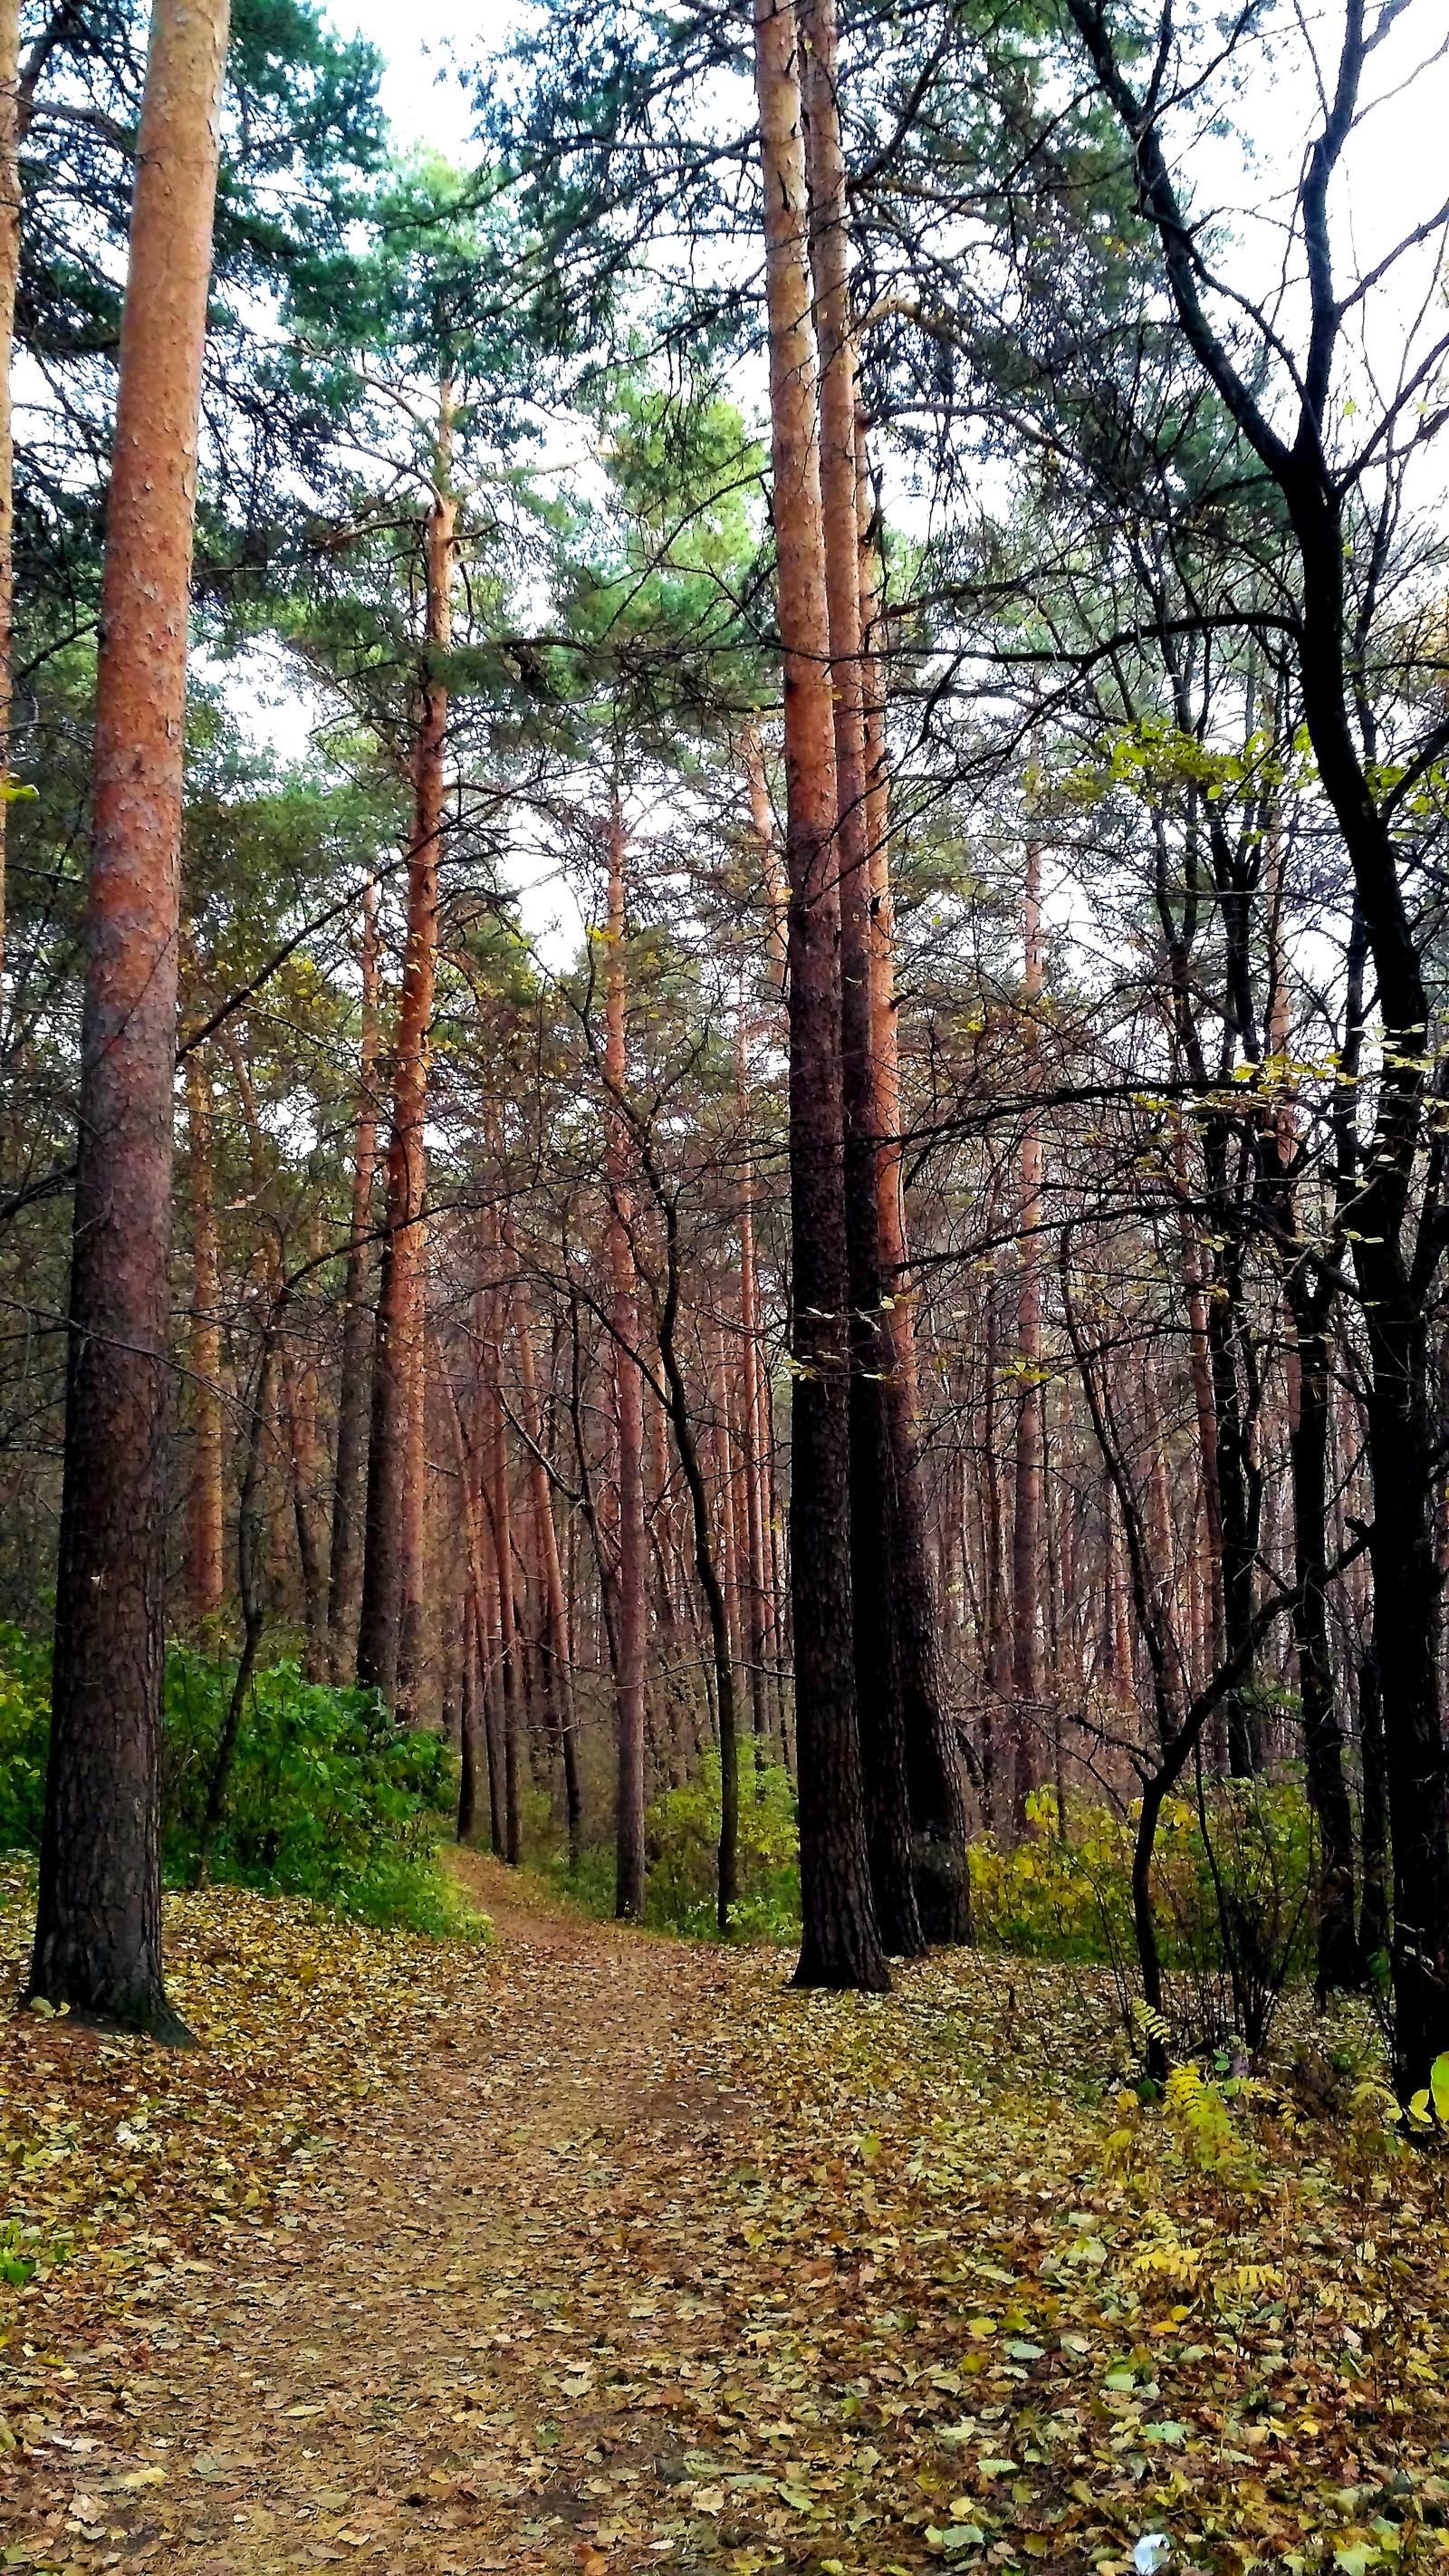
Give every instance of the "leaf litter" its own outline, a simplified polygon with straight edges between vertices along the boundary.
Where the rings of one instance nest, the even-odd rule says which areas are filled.
[[[925,2569],[1310,2568],[1350,2575],[1433,2564],[1449,2545],[1449,2351],[1444,2163],[1401,2150],[1371,2081],[1332,2122],[1259,2085],[1226,2097],[1181,2069],[1159,2109],[1115,2091],[1105,2002],[1062,1972],[958,1953],[903,1970],[891,1998],[796,1995],[779,1953],[723,1951],[587,1924],[471,1855],[458,1864],[500,1928],[496,1949],[395,1937],[229,1889],[168,1901],[172,1991],[205,2047],[179,2054],[20,2016],[9,2024],[1,2120],[11,2281],[2,2325],[4,2566],[197,2568],[255,2576],[328,2564],[454,2572],[805,2569],[845,2576]],[[0,1919],[16,1979],[24,1925],[14,1904]]]

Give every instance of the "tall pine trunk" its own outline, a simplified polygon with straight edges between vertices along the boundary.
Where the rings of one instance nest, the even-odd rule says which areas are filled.
[[[840,917],[834,729],[816,413],[817,379],[797,24],[790,0],[757,0],[754,24],[764,202],[778,611],[783,652],[789,920],[790,1132],[793,1381],[790,1520],[803,1927],[798,1983],[881,1990],[889,1983],[876,1920],[866,1839],[852,1649],[848,1280],[844,1193],[840,993]]]
[[[1042,1219],[1042,1148],[1039,1118],[1029,1104],[1023,1128],[1019,1165],[1017,1306],[1016,1323],[1019,1404],[1015,1442],[1012,1558],[1013,1824],[1018,1835],[1026,1826],[1028,1801],[1041,1769],[1037,1739],[1041,1693],[1041,1539],[1043,1419],[1040,1373],[1042,1338],[1040,1231]],[[1043,971],[1040,912],[1041,851],[1033,840],[1027,845],[1023,911],[1024,957],[1022,1036],[1028,1103],[1036,1087]]]
[[[429,1035],[435,994],[439,860],[445,809],[445,756],[448,698],[433,657],[446,652],[451,640],[457,510],[449,487],[452,397],[446,384],[440,397],[437,469],[426,529],[426,631],[413,773],[415,814],[408,862],[406,943],[395,1047],[393,1114],[387,1161],[385,1230],[374,1348],[362,1589],[357,1656],[357,1679],[394,1702],[415,1515],[409,1520],[409,1437],[415,1409],[423,1401],[424,1379],[418,1346],[423,1329],[423,1215],[426,1193],[426,1123]]]
[[[400,1724],[419,1724],[419,1702],[428,1661],[426,1625],[428,1472],[426,1434],[428,1398],[427,1216],[416,1227],[417,1249],[404,1410],[405,1430],[400,1588],[401,1610],[398,1637],[396,1707]]]
[[[522,1858],[522,1775],[524,1756],[522,1644],[516,1617],[511,1484],[507,1417],[503,1397],[503,1361],[507,1332],[507,1293],[501,1282],[493,1288],[488,1352],[489,1394],[492,1415],[491,1486],[487,1496],[498,1582],[499,1692],[502,1726],[503,1778],[503,1857],[515,1867]]]
[[[22,193],[19,153],[22,118],[20,91],[20,0],[0,0],[0,978],[4,970],[7,929],[6,840],[7,800],[3,792],[10,780],[10,742],[13,706],[14,501],[12,395],[15,311],[20,268]]]
[[[608,1092],[606,1151],[609,1203],[607,1231],[617,1443],[617,1610],[614,1666],[616,1703],[616,1915],[625,1920],[642,1914],[645,1876],[644,1792],[647,1541],[644,1499],[643,1379],[636,1358],[639,1327],[637,1284],[631,1234],[632,1205],[628,1124],[622,1101],[627,1078],[625,937],[626,933],[626,847],[623,821],[616,805],[608,825],[608,914],[607,918],[605,1079]]]
[[[524,1433],[529,1447],[529,1478],[536,1551],[544,1602],[545,1694],[557,1735],[563,1773],[570,1867],[576,1871],[582,1856],[582,1810],[577,1741],[577,1719],[567,1598],[560,1556],[550,1480],[542,1449],[543,1431],[528,1298],[521,1278],[515,1272],[513,1325],[519,1358]],[[503,1241],[511,1259],[517,1261],[512,1227],[505,1221]]]
[[[184,2038],[165,2000],[161,1961],[159,1749],[165,1642],[170,1213],[187,637],[199,413],[228,12],[224,0],[155,0],[139,140],[102,588],[65,1436],[50,1746],[31,1995],[88,2016]]]
[[[355,1666],[355,1634],[361,1573],[369,1392],[369,1369],[374,1326],[368,1302],[372,1250],[370,1232],[378,1132],[375,1084],[379,1043],[378,895],[375,881],[370,877],[364,891],[361,955],[362,1016],[349,1240],[344,1280],[328,1604],[329,1665],[333,1683],[346,1682]]]
[[[856,454],[857,374],[850,304],[847,193],[838,99],[838,44],[834,0],[801,0],[800,23],[806,54],[807,166],[811,200],[811,254],[820,378],[820,483],[834,719],[836,814],[835,856],[840,908],[841,1042],[845,1207],[850,1313],[850,1523],[856,1695],[873,1891],[882,1944],[890,1955],[914,1955],[924,1947],[914,1886],[894,1580],[895,1467],[888,1436],[877,1164],[880,1132],[871,1008],[871,927]]]
[[[858,411],[855,427],[867,835],[870,879],[870,1008],[877,1114],[876,1185],[888,1364],[884,1389],[893,1472],[892,1568],[917,1905],[925,1938],[953,1944],[970,1938],[970,1894],[966,1854],[969,1828],[965,1768],[945,1697],[938,1613],[918,1455],[919,1395],[903,1195],[901,1098],[890,858],[890,810],[883,669],[879,651],[883,630],[883,579],[864,420]]]
[[[748,1095],[742,1007],[737,1032],[736,1070],[743,1142],[739,1187],[740,1311],[742,1358],[741,1446],[745,1504],[746,1558],[745,1608],[746,1648],[753,1730],[762,1760],[769,1733],[768,1681],[771,1611],[766,1554],[768,1505],[762,1469],[758,1275],[754,1226],[754,1167],[748,1128]]]

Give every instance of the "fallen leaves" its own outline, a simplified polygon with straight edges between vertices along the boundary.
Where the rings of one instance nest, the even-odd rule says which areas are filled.
[[[862,2576],[935,2567],[1125,2572],[1144,2533],[1169,2532],[1178,2567],[1372,2570],[1439,2547],[1449,2490],[1449,2351],[1442,2165],[1370,2158],[1263,2094],[1226,2114],[1179,2086],[1180,2108],[1144,2115],[1114,2102],[1112,2022],[1089,1987],[1034,1969],[963,1954],[905,1971],[890,1999],[796,1995],[777,1957],[682,1948],[520,1909],[517,1881],[500,1901],[501,1953],[436,1951],[224,1893],[173,1927],[178,1995],[198,2022],[210,2004],[214,2054],[184,2058],[21,2023],[6,2136],[20,2139],[25,2226],[68,2229],[73,2250],[20,2291],[9,2351],[19,2564],[99,2566],[122,2532],[128,2561],[264,2572],[309,2562],[617,2575],[653,2564]]]

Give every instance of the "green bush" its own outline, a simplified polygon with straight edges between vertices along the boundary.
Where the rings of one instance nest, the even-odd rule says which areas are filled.
[[[1201,1803],[1179,1796],[1164,1803],[1156,1837],[1152,1880],[1163,1965],[1170,1970],[1219,1975],[1236,1965],[1240,1978],[1257,1981],[1308,1974],[1312,1959],[1314,1850],[1311,1812],[1300,1781],[1214,1781]],[[1065,1838],[1058,1832],[1055,1797],[1040,1791],[1027,1804],[1034,1831],[1006,1850],[987,1837],[974,1843],[969,1854],[975,1938],[984,1945],[1055,1960],[1118,1965],[1133,1955],[1131,1868],[1137,1811],[1073,1806]]]
[[[646,1814],[647,1883],[644,1920],[654,1927],[706,1938],[716,1930],[717,1874],[721,1810],[720,1758],[715,1748],[706,1749],[695,1779],[656,1798]],[[741,1744],[739,1778],[739,1893],[731,1924],[738,1938],[784,1942],[799,1931],[800,1908],[797,1825],[794,1786],[783,1767],[758,1764],[750,1744]]]
[[[43,1818],[45,1773],[49,1738],[49,1650],[36,1647],[16,1628],[0,1624],[0,1850],[38,1850]]]
[[[211,1859],[212,1878],[272,1893],[302,1895],[372,1921],[441,1935],[458,1929],[466,1910],[436,1863],[435,1817],[453,1799],[453,1759],[440,1737],[396,1729],[373,1693],[309,1684],[294,1663],[281,1661],[255,1674],[238,1731],[222,1824]],[[168,1655],[165,1685],[163,1857],[168,1878],[185,1883],[193,1877],[201,1828],[235,1667],[178,1645]],[[39,1850],[49,1727],[49,1655],[12,1628],[0,1629],[0,1849]]]
[[[282,1661],[257,1674],[248,1694],[232,1762],[223,1821],[210,1862],[212,1877],[270,1892],[308,1896],[372,1921],[440,1934],[456,1927],[457,1908],[436,1864],[434,1818],[453,1795],[453,1759],[443,1741],[432,1732],[398,1730],[373,1692],[337,1689],[306,1681],[294,1663]],[[233,1670],[188,1647],[175,1647],[168,1658],[165,1700],[165,1860],[169,1874],[186,1880],[193,1874],[216,1750],[233,1682]]]
[[[716,1894],[721,1803],[719,1754],[713,1747],[704,1752],[696,1778],[657,1797],[646,1812],[646,1890],[643,1920],[649,1927],[693,1938],[717,1938]],[[751,1744],[740,1747],[739,1818],[739,1896],[731,1917],[735,1937],[782,1944],[798,1937],[800,1922],[798,1843],[794,1786],[783,1767],[757,1764]],[[590,1913],[604,1920],[613,1913],[615,1877],[613,1848],[591,1843],[583,1850],[577,1870],[569,1871],[567,1855],[555,1848],[541,1863],[549,1880]]]

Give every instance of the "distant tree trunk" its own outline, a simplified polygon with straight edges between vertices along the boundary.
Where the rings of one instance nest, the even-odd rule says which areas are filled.
[[[766,1550],[768,1506],[762,1470],[758,1285],[753,1206],[754,1174],[748,1135],[748,1108],[742,1008],[737,1035],[737,1086],[744,1137],[739,1185],[740,1313],[743,1369],[742,1456],[745,1491],[747,1564],[746,1607],[747,1650],[752,1721],[757,1745],[762,1751],[769,1736],[768,1663],[770,1647],[770,1600]]]
[[[501,1683],[500,1623],[500,1591],[490,1495],[491,1418],[484,1388],[480,1384],[473,1409],[474,1435],[469,1461],[470,1493],[477,1537],[474,1557],[478,1606],[480,1682],[488,1780],[490,1846],[496,1857],[505,1857],[507,1839],[504,1741],[505,1723]]]
[[[837,812],[835,854],[839,891],[845,1206],[850,1314],[850,1512],[856,1696],[872,1886],[882,1945],[890,1955],[915,1955],[924,1948],[914,1882],[895,1587],[895,1461],[888,1436],[881,1240],[877,1174],[880,1132],[871,1007],[871,894],[868,845],[856,447],[857,381],[848,263],[849,214],[837,92],[838,46],[834,0],[800,0],[800,28],[806,59],[805,106],[819,382],[821,507],[831,663]]]
[[[417,1254],[411,1346],[407,1355],[403,1500],[400,1583],[401,1609],[398,1643],[396,1702],[399,1721],[410,1726],[420,1724],[420,1694],[427,1666],[427,1502],[428,1480],[426,1433],[428,1402],[427,1217],[416,1228]]]
[[[363,1515],[369,1398],[368,1377],[374,1326],[367,1299],[373,1257],[370,1234],[378,1136],[376,1082],[379,1036],[378,895],[375,881],[370,878],[364,891],[361,953],[362,1017],[349,1243],[344,1281],[328,1611],[330,1673],[334,1684],[348,1680],[355,1666],[355,1634],[362,1563]]]
[[[262,1557],[263,1519],[262,1478],[264,1444],[271,1417],[271,1385],[281,1308],[274,1308],[267,1320],[258,1362],[255,1396],[249,1428],[237,1522],[238,1591],[243,1627],[242,1646],[212,1765],[193,1873],[193,1885],[203,1889],[208,1883],[215,1846],[223,1822],[237,1743],[265,1626],[266,1604]]]
[[[396,1697],[409,1553],[409,1426],[425,1392],[415,1348],[424,1328],[423,1289],[428,1043],[435,993],[439,858],[445,818],[445,759],[448,693],[436,675],[435,660],[451,643],[457,505],[450,489],[453,390],[445,383],[440,393],[436,473],[426,532],[426,624],[419,725],[413,766],[414,818],[408,865],[406,942],[394,1057],[393,1114],[387,1161],[386,1221],[375,1332],[364,1554],[357,1660],[358,1679],[392,1703]]]
[[[223,1431],[219,1386],[221,1359],[221,1278],[216,1213],[210,1085],[199,1051],[190,1053],[185,1063],[188,1128],[188,1168],[192,1224],[192,1296],[189,1337],[191,1452],[186,1511],[186,1582],[191,1614],[198,1622],[216,1618],[225,1597],[224,1544]]]
[[[1193,1222],[1184,1121],[1179,1116],[1173,1124],[1173,1157],[1184,1284],[1189,1326],[1189,1347],[1199,1443],[1199,1467],[1207,1554],[1209,1638],[1206,1647],[1206,1666],[1211,1669],[1225,1654],[1222,1514],[1219,1480],[1217,1430],[1201,1251]]]
[[[159,1744],[165,1646],[170,1215],[187,631],[198,423],[227,20],[226,0],[156,0],[139,137],[102,589],[65,1437],[50,1748],[30,1996],[177,2040],[187,2035],[165,2000],[161,1962]]]
[[[14,512],[12,400],[15,310],[20,267],[22,192],[19,152],[21,121],[19,57],[21,0],[0,0],[0,787],[9,786],[13,676]],[[7,927],[6,847],[7,807],[0,793],[0,979],[4,973]]]
[[[1294,1283],[1292,1308],[1297,1332],[1297,1401],[1290,1436],[1296,1596],[1294,1619],[1308,1790],[1318,1824],[1320,1841],[1317,1970],[1318,1996],[1359,1983],[1360,1965],[1355,1919],[1353,1817],[1343,1762],[1328,1626],[1327,1587],[1328,1448],[1330,1356],[1326,1325],[1332,1289],[1315,1288],[1301,1278]]]
[[[1363,1889],[1359,1929],[1359,1951],[1371,1975],[1376,1963],[1386,1967],[1390,1956],[1392,1929],[1387,1760],[1377,1645],[1371,1637],[1362,1651],[1359,1667],[1359,1726],[1363,1779],[1362,1845]]]
[[[1133,1703],[1136,1694],[1132,1652],[1127,1573],[1124,1561],[1118,1506],[1110,1484],[1101,1487],[1101,1508],[1103,1523],[1107,1663],[1111,1688],[1118,1705],[1125,1710]]]
[[[984,1594],[983,1677],[985,1688],[980,1765],[983,1820],[988,1832],[996,1832],[1004,1802],[1009,1820],[1010,1781],[1003,1802],[998,1721],[1004,1701],[1009,1660],[1008,1615],[1000,1460],[997,1453],[1000,1344],[998,1313],[998,1280],[993,1270],[986,1280],[982,1362],[983,1380],[981,1462]]]
[[[778,994],[784,995],[787,977],[789,922],[789,880],[777,839],[759,725],[752,717],[743,729],[741,752],[749,798],[752,833],[760,866],[760,882],[767,914],[769,963]]]
[[[732,1663],[736,1671],[743,1659],[741,1613],[741,1525],[738,1447],[733,1414],[731,1373],[723,1328],[716,1332],[714,1377],[715,1443],[719,1466],[719,1517],[721,1568]]]
[[[567,1602],[560,1559],[549,1474],[542,1453],[542,1425],[527,1295],[520,1280],[514,1287],[514,1330],[519,1356],[524,1431],[530,1448],[529,1479],[540,1574],[544,1596],[546,1693],[557,1725],[564,1781],[570,1867],[577,1871],[582,1855],[582,1809],[577,1747],[577,1722]],[[517,1257],[511,1226],[504,1225],[504,1243],[511,1257]]]
[[[876,1183],[882,1280],[890,1300],[884,1307],[886,1423],[893,1469],[892,1571],[917,1906],[922,1932],[932,1942],[959,1943],[970,1937],[970,1895],[966,1853],[969,1825],[965,1771],[945,1696],[938,1615],[918,1457],[920,1407],[902,1181],[902,1123],[890,858],[890,817],[883,672],[877,648],[883,616],[881,560],[863,416],[857,410],[855,488],[863,643],[862,684],[870,887],[870,1008],[877,1119]]]
[[[512,1508],[507,1416],[503,1399],[503,1362],[507,1333],[507,1293],[501,1282],[493,1289],[488,1357],[492,1424],[491,1475],[488,1503],[498,1581],[499,1687],[502,1720],[504,1784],[504,1858],[517,1867],[522,1858],[523,1675],[521,1647],[515,1605]]]
[[[1235,1777],[1250,1777],[1262,1766],[1261,1732],[1254,1694],[1253,1659],[1243,1651],[1252,1631],[1259,1534],[1258,1488],[1253,1458],[1253,1424],[1243,1398],[1241,1356],[1247,1328],[1244,1308],[1243,1247],[1237,1237],[1228,1237],[1219,1256],[1206,1320],[1212,1373],[1222,1537],[1225,1650],[1244,1676],[1226,1699],[1229,1769]],[[1226,1184],[1213,1194],[1226,1205]]]
[[[788,868],[791,888],[789,966],[793,1402],[790,1529],[803,1926],[799,1984],[882,1990],[888,1983],[872,1895],[854,1688],[851,1605],[848,1278],[843,1179],[838,864],[834,732],[821,502],[798,33],[790,0],[756,0],[754,23],[764,201],[779,625],[783,643]]]
[[[711,1539],[708,1496],[675,1335],[680,1291],[680,1253],[677,1204],[664,1187],[645,1141],[641,1146],[665,1231],[666,1289],[656,1317],[658,1346],[667,1392],[669,1413],[692,1510],[695,1564],[709,1619],[717,1710],[721,1779],[721,1815],[717,1869],[717,1926],[726,1935],[738,1891],[739,1795],[737,1715],[727,1601]]]
[[[631,1236],[632,1207],[628,1123],[623,1104],[627,1076],[625,939],[626,935],[626,847],[623,821],[616,804],[608,826],[608,888],[605,1073],[610,1099],[606,1114],[606,1158],[609,1194],[608,1236],[618,1468],[618,1555],[615,1672],[617,1746],[615,1912],[622,1919],[637,1918],[643,1910],[645,1869],[644,1786],[647,1531],[644,1504],[643,1379],[636,1359],[639,1325],[636,1272]]]
[[[317,1394],[315,1374],[309,1355],[304,1353],[300,1367],[291,1363],[288,1382],[294,1510],[303,1583],[307,1640],[305,1668],[309,1680],[324,1681],[327,1670],[327,1597],[326,1552],[318,1502],[320,1455],[316,1414]]]
[[[1042,1219],[1042,1145],[1038,1116],[1028,1109],[1020,1150],[1016,1335],[1020,1382],[1014,1465],[1014,1504],[1012,1557],[1013,1693],[1014,1701],[1012,1809],[1016,1832],[1026,1829],[1028,1799],[1037,1782],[1039,1765],[1036,1737],[1042,1686],[1040,1615],[1041,1567],[1041,1499],[1043,1428],[1040,1376],[1042,1341],[1040,1230]],[[1035,1089],[1041,1038],[1040,1011],[1043,982],[1041,923],[1041,851],[1036,841],[1028,841],[1023,906],[1024,957],[1022,1039],[1025,1058],[1024,1087],[1029,1096]]]
[[[274,1379],[279,1390],[281,1423],[285,1432],[293,1522],[297,1539],[308,1647],[307,1666],[310,1677],[319,1678],[324,1667],[326,1606],[322,1539],[316,1516],[316,1440],[309,1436],[308,1413],[292,1344],[282,1326],[288,1296],[282,1242],[274,1224],[268,1226],[264,1239],[264,1260],[275,1323],[269,1327],[276,1341]],[[234,1021],[226,1022],[221,1038],[231,1063],[248,1138],[255,1196],[259,1202],[273,1177],[273,1167],[250,1068]],[[279,1553],[286,1562],[285,1543]]]
[[[479,1663],[477,1590],[471,1579],[465,1594],[463,1617],[463,1643],[460,1700],[460,1760],[456,1839],[461,1844],[471,1841],[476,1830],[477,1806]]]
[[[453,1448],[468,1570],[463,1616],[463,1718],[461,1725],[461,1773],[458,1777],[458,1843],[474,1834],[479,1796],[479,1714],[486,1720],[486,1658],[489,1654],[489,1594],[479,1496],[479,1464],[470,1452],[449,1368],[439,1368],[438,1377]]]

